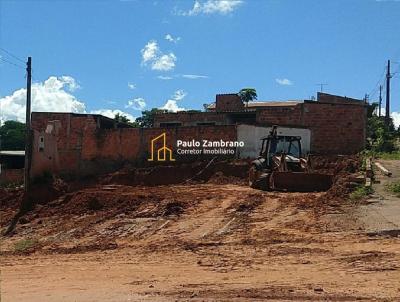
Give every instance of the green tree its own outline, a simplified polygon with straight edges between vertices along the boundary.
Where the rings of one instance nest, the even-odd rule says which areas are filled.
[[[150,109],[152,110],[148,110],[142,111],[142,116],[137,118],[136,119],[136,123],[137,123],[139,127],[145,128],[149,128],[154,126],[154,116],[157,114],[163,113],[167,113],[169,111],[167,110],[155,108]]]
[[[246,103],[246,107],[248,106],[248,102],[250,101],[257,100],[257,96],[256,89],[252,88],[242,88],[238,93],[238,95],[243,103]]]
[[[25,124],[15,121],[6,121],[0,128],[0,142],[2,150],[24,150],[25,146]]]
[[[371,150],[377,152],[391,152],[395,150],[395,141],[396,133],[392,118],[390,120],[389,125],[390,126],[386,127],[385,122],[385,118],[383,115],[382,117],[376,116],[376,112],[377,104],[373,103],[367,107],[367,142],[366,146],[368,150]]]
[[[125,116],[119,113],[116,113],[114,117],[114,120],[118,122],[126,123],[130,123],[130,120]]]
[[[131,121],[130,119],[123,115],[119,113],[116,113],[114,119],[114,120],[118,122],[127,124],[133,127],[139,127],[138,123],[135,121]]]

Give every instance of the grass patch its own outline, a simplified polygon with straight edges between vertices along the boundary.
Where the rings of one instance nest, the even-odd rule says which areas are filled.
[[[14,244],[14,250],[17,252],[23,252],[28,250],[34,247],[38,244],[38,240],[36,239],[21,239]]]
[[[371,157],[386,160],[400,160],[400,151],[384,152],[378,152],[369,150],[365,150],[361,152],[361,154],[364,158],[369,157]]]
[[[391,193],[397,196],[398,197],[400,197],[400,181],[395,181],[397,182],[393,182],[386,185],[386,190]]]
[[[400,160],[400,151],[395,151],[397,152],[386,153],[388,152],[383,152],[377,153],[377,157],[381,159],[388,160]]]
[[[373,191],[371,187],[362,186],[358,186],[349,196],[350,199],[355,201],[360,200],[371,194]]]

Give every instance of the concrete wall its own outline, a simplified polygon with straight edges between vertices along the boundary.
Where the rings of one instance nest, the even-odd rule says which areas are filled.
[[[261,138],[267,136],[272,128],[270,127],[266,127],[247,125],[238,125],[237,129],[238,133],[237,135],[239,141],[243,141],[245,143],[245,147],[240,149],[239,158],[256,158],[259,154],[261,146]],[[296,128],[278,127],[278,135],[283,135],[300,136],[301,138],[302,152],[304,155],[310,152],[310,148],[311,132],[309,129]]]

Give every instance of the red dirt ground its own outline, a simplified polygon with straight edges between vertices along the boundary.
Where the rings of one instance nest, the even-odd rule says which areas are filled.
[[[398,237],[368,236],[350,214],[357,205],[345,198],[351,190],[350,175],[357,172],[359,162],[357,158],[317,158],[313,160],[315,169],[336,174],[335,184],[328,192],[306,193],[263,192],[247,187],[244,177],[248,165],[243,163],[217,163],[194,179],[190,179],[202,170],[205,165],[124,170],[104,177],[92,184],[73,190],[78,185],[55,182],[52,201],[40,200],[32,211],[20,218],[12,236],[3,237],[1,246],[2,262],[1,290],[4,301],[246,301],[272,300],[277,301],[400,301],[400,241]],[[16,203],[22,196],[20,190],[0,191],[2,232],[17,209]],[[158,179],[151,176],[161,175]]]

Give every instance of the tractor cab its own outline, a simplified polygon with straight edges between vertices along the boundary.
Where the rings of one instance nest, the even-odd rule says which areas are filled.
[[[253,161],[249,173],[249,185],[254,188],[258,188],[270,190],[295,191],[305,192],[316,191],[325,191],[331,187],[333,176],[326,174],[312,172],[310,157],[302,158],[301,141],[301,137],[297,136],[293,136],[277,135],[277,126],[273,126],[268,136],[261,138],[262,142],[259,157]]]
[[[285,136],[270,135],[262,138],[262,144],[259,156],[265,159],[267,167],[272,165],[274,156],[279,156],[284,154],[286,158],[286,162],[291,163],[299,163],[301,155],[301,137],[295,136]]]

